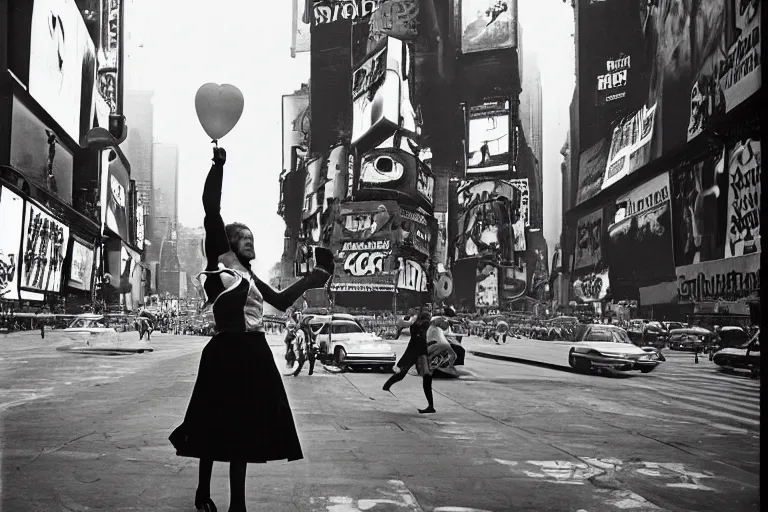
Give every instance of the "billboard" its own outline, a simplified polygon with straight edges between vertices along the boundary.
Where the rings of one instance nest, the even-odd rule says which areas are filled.
[[[594,196],[602,189],[606,168],[610,139],[608,138],[603,138],[591,147],[580,154],[579,158],[578,181],[576,197],[576,205],[580,204]]]
[[[314,0],[312,4],[313,13],[312,26],[334,23],[343,20],[359,22],[370,16],[378,7],[379,2],[375,0]]]
[[[575,280],[573,284],[574,292],[577,298],[586,303],[601,301],[607,298],[610,287],[609,273],[607,268],[597,272],[592,272]]]
[[[729,148],[727,170],[729,182],[728,191],[728,201],[725,254],[726,257],[735,257],[759,251],[761,238],[760,231],[761,173],[761,145],[759,140],[748,139],[739,142]]]
[[[0,186],[0,223],[3,227],[0,231],[0,299],[19,300],[19,277],[22,260],[20,249],[21,244],[24,210],[24,199],[4,186]]]
[[[306,167],[307,171],[304,192],[304,204],[303,208],[302,219],[305,220],[317,213],[321,206],[322,198],[320,195],[320,190],[324,190],[325,158],[320,156],[307,160]]]
[[[720,259],[725,256],[726,236],[726,216],[728,195],[729,177],[725,169],[725,153],[724,149],[691,162],[684,162],[670,172],[671,195],[673,218],[673,233],[675,266],[679,267],[701,262]]]
[[[669,174],[664,173],[617,199],[615,207],[614,223],[608,228],[607,253],[609,263],[612,298],[618,300],[639,300],[641,288],[675,281],[670,200]]]
[[[398,265],[397,276],[397,280],[396,289],[422,293],[427,291],[429,277],[424,264],[414,260],[398,256],[397,261]]]
[[[283,153],[282,168],[284,172],[291,172],[292,148],[299,145],[305,152],[308,148],[309,142],[310,123],[309,112],[309,89],[296,91],[294,94],[282,96],[282,131]]]
[[[466,136],[468,153],[466,171],[467,175],[490,173],[509,173],[510,167],[510,102],[507,98],[497,100],[488,100],[479,105],[473,105],[469,107]]]
[[[406,202],[412,205],[421,207],[431,212],[434,204],[434,178],[429,168],[425,165],[413,154],[398,148],[381,147],[367,152],[361,157],[358,185],[355,195],[355,199],[396,199],[402,203]]]
[[[679,301],[686,303],[691,303],[713,301],[726,301],[759,300],[760,290],[760,253],[754,253],[747,255],[688,265],[676,268]]]
[[[73,236],[72,241],[72,247],[69,274],[68,286],[77,289],[87,291],[91,290],[94,259],[94,250],[92,246]]]
[[[608,187],[662,155],[667,154],[701,134],[710,121],[729,112],[755,94],[762,86],[759,54],[761,2],[757,0],[727,0],[702,4],[664,0],[649,3],[630,0],[612,0],[608,2],[579,2],[579,25],[580,42],[578,50],[581,64],[578,79],[582,91],[594,90],[595,94],[581,94],[579,116],[582,147],[589,148],[605,137],[611,137],[602,188]]]
[[[603,231],[603,214],[602,210],[598,210],[577,220],[577,236],[573,269],[575,270],[587,267],[592,267],[598,265],[603,259],[602,241]]]
[[[103,224],[123,240],[129,240],[129,209],[128,196],[130,180],[128,172],[120,157],[112,150],[106,150],[101,153],[102,164],[101,195]]]
[[[517,257],[513,265],[509,266],[506,265],[499,267],[500,273],[500,283],[499,300],[502,307],[507,307],[521,297],[525,295],[528,285],[529,279],[527,262],[521,257]]]
[[[411,101],[410,82],[412,78],[410,68],[411,57],[408,44],[393,37],[387,37],[386,44],[353,70],[351,84],[353,111],[351,143],[360,151],[366,151],[376,146],[400,130],[412,135],[416,134],[416,114]]]
[[[488,262],[484,262],[478,265],[477,272],[475,294],[475,306],[478,308],[499,308],[499,283],[498,266]]]
[[[525,238],[522,193],[520,187],[504,180],[490,180],[486,181],[465,181],[460,183],[457,189],[457,210],[458,230],[454,238],[455,260],[478,256],[490,257],[502,262],[512,262],[515,250],[524,250]]]
[[[462,0],[454,4],[460,11],[455,18],[460,24],[460,49],[463,54],[483,51],[517,47],[517,0]]]
[[[24,256],[20,284],[20,288],[36,292],[59,292],[61,287],[63,263],[68,248],[69,238],[69,228],[64,224],[56,219],[45,209],[27,200],[22,243],[22,252]]]
[[[108,115],[117,113],[118,94],[119,50],[119,36],[120,24],[119,15],[120,5],[124,0],[99,0],[101,4],[101,42],[97,63],[99,71],[97,75],[97,84],[98,94],[96,98],[96,106],[98,126],[108,128]]]
[[[94,43],[87,29],[75,0],[45,0],[23,1],[15,0],[9,7],[16,17],[10,25],[16,33],[11,36],[13,56],[9,60],[9,67],[26,86],[29,93],[72,139],[79,143],[92,125],[95,109],[95,87],[96,63]]]

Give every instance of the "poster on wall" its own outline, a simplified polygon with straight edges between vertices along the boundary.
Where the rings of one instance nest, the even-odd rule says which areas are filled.
[[[102,188],[101,193],[103,224],[124,240],[129,240],[128,196],[129,186],[129,175],[122,161],[113,150],[104,150],[102,154]]]
[[[5,186],[0,186],[0,228],[0,299],[13,300],[19,300],[19,275],[22,262],[20,251],[24,211],[24,200]]]
[[[59,292],[61,287],[63,263],[68,248],[69,238],[69,228],[51,215],[47,211],[33,203],[28,201],[26,207],[23,236],[22,252],[24,256],[20,283],[20,287],[39,292]]]
[[[461,48],[462,53],[467,53],[508,48],[513,48],[517,46],[517,0],[463,0],[455,4],[461,8],[460,16],[456,16],[456,20],[460,20]]]
[[[728,188],[727,241],[725,248],[725,257],[731,257],[740,256],[760,251],[760,223],[761,179],[761,145],[759,140],[748,139],[737,144],[728,150],[728,168],[729,184]]]
[[[92,277],[94,260],[94,251],[93,247],[74,236],[72,242],[72,250],[68,284],[69,287],[81,290],[87,291],[91,290]]]
[[[575,250],[574,266],[574,270],[597,265],[603,259],[602,248],[603,222],[603,214],[602,210],[598,210],[579,219],[577,223],[577,234]]]
[[[499,281],[498,268],[493,264],[484,262],[479,265],[477,269],[475,296],[475,306],[478,308],[495,308],[499,307]]]
[[[678,267],[700,262],[720,259],[725,256],[728,189],[729,176],[725,168],[725,149],[692,162],[685,162],[670,172],[670,178],[673,218],[673,233],[675,266]]]
[[[467,174],[496,173],[507,173],[510,169],[510,103],[508,99],[500,99],[498,100],[489,100],[479,105],[470,106],[467,124]]]
[[[760,253],[752,254],[688,265],[676,268],[679,301],[686,303],[693,303],[705,301],[736,301],[748,299],[759,300],[760,296]]]
[[[32,11],[28,90],[30,94],[78,144],[91,127],[95,109],[95,87],[96,65],[94,44],[89,34],[75,0],[34,0]]]
[[[457,203],[458,231],[454,240],[455,259],[481,256],[494,258],[498,261],[510,263],[513,259],[516,243],[519,248],[524,241],[518,235],[524,231],[524,218],[522,212],[522,195],[519,188],[506,181],[500,180],[490,180],[486,181],[466,181],[459,184],[457,191]],[[514,230],[517,225],[517,234]]]

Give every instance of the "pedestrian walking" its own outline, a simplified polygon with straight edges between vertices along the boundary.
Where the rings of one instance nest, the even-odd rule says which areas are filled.
[[[315,270],[289,287],[277,292],[255,276],[249,265],[255,257],[253,234],[245,225],[237,223],[225,225],[220,214],[221,191],[226,153],[224,149],[215,147],[212,166],[206,180],[203,193],[206,267],[204,289],[213,311],[217,332],[202,351],[198,374],[183,422],[169,437],[178,456],[200,458],[199,479],[195,497],[195,506],[198,511],[217,511],[210,495],[210,483],[214,461],[230,462],[230,512],[246,511],[245,484],[247,463],[264,463],[268,461],[302,459],[303,455],[292,413],[284,387],[265,336],[262,317],[264,300],[283,312],[309,289],[322,287],[333,273],[333,255],[326,249],[315,249]]]
[[[404,379],[411,367],[415,365],[419,376],[423,378],[423,390],[429,406],[424,409],[419,409],[420,414],[435,413],[432,388],[432,375],[429,364],[426,332],[430,325],[430,313],[422,310],[410,327],[410,340],[404,353],[397,364],[398,372],[391,376],[383,386],[383,390],[391,393],[390,389],[392,385]]]

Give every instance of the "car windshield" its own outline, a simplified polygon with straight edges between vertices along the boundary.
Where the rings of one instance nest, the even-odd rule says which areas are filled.
[[[594,327],[586,334],[584,341],[610,342],[617,343],[632,343],[624,331],[616,329],[610,329],[599,327]]]
[[[334,321],[333,326],[332,333],[337,334],[360,333],[364,331],[361,326],[354,322],[350,321]]]

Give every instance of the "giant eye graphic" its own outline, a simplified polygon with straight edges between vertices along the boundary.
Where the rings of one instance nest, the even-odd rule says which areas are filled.
[[[404,166],[399,162],[389,156],[383,155],[382,156],[366,157],[361,166],[361,181],[365,183],[386,183],[398,181],[404,176]]]

